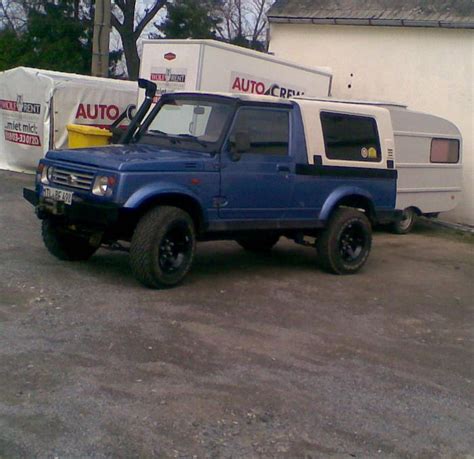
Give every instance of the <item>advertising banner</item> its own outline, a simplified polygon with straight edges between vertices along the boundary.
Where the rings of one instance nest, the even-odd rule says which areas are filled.
[[[76,124],[100,127],[107,127],[113,124],[130,104],[136,105],[137,91],[137,84],[130,82],[115,84],[106,88],[87,82],[71,82],[56,86],[53,98],[53,148],[58,149],[67,147],[67,132],[66,125],[71,124]],[[120,125],[126,125],[129,120],[124,120]]]
[[[67,124],[72,123],[104,127],[112,124],[129,105],[136,104],[137,94],[137,85],[133,82],[127,82],[20,67],[0,73],[0,169],[24,172],[34,172],[39,161],[49,149],[65,148],[67,144]]]
[[[1,124],[0,145],[0,168],[21,171],[34,169],[39,159],[49,147],[50,121],[50,97],[53,87],[51,80],[40,75],[33,75],[21,68],[15,70],[14,78],[11,78],[10,72],[4,72],[0,77],[0,120]]]

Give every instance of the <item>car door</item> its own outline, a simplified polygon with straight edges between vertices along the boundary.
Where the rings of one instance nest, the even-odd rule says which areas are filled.
[[[290,108],[265,106],[242,106],[236,113],[226,146],[221,155],[221,174],[219,218],[232,221],[253,221],[260,220],[269,223],[281,219],[288,207],[291,199],[292,183],[291,160],[289,154]]]

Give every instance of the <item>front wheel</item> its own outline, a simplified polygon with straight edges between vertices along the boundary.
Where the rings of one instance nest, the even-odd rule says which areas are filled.
[[[87,260],[97,251],[98,247],[96,246],[91,246],[86,239],[75,235],[67,231],[62,224],[50,219],[46,219],[42,221],[42,236],[44,244],[50,253],[60,260],[71,261],[83,261]]]
[[[171,287],[181,282],[191,268],[194,256],[196,242],[194,224],[189,214],[179,208],[168,206],[160,206],[151,210],[140,219],[132,238],[130,248],[130,263],[135,277],[144,285],[151,288],[160,288]]]
[[[340,208],[334,213],[329,222],[328,226],[317,240],[317,248],[319,253],[320,261],[324,269],[336,274],[351,274],[357,272],[365,263],[369,255],[371,247],[372,235],[371,226],[369,221],[363,213],[354,209],[346,208]]]

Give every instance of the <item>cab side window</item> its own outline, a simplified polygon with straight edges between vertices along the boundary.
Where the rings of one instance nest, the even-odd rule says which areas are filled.
[[[327,112],[321,112],[321,119],[326,155],[328,159],[350,161],[377,162],[381,162],[381,151],[376,119],[369,117]]]
[[[238,112],[230,136],[230,148],[232,152],[275,155],[279,155],[283,156],[288,155],[289,143],[289,111],[282,109],[277,109],[255,108],[243,107]]]

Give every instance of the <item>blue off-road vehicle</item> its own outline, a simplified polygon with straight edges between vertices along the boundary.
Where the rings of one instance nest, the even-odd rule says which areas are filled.
[[[394,167],[394,142],[389,110],[383,106],[297,98],[290,100],[261,96],[202,93],[166,93],[152,109],[153,87],[149,83],[145,102],[119,144],[102,147],[49,152],[39,163],[35,190],[24,189],[24,197],[35,206],[37,215],[42,221],[42,234],[45,245],[52,254],[62,260],[87,260],[101,246],[129,245],[131,267],[138,280],[147,286],[156,288],[172,286],[180,282],[191,269],[197,240],[235,239],[245,250],[268,251],[284,236],[304,245],[317,247],[322,267],[337,274],[355,273],[364,265],[371,250],[371,223],[394,221],[399,213],[395,211],[397,172]]]

